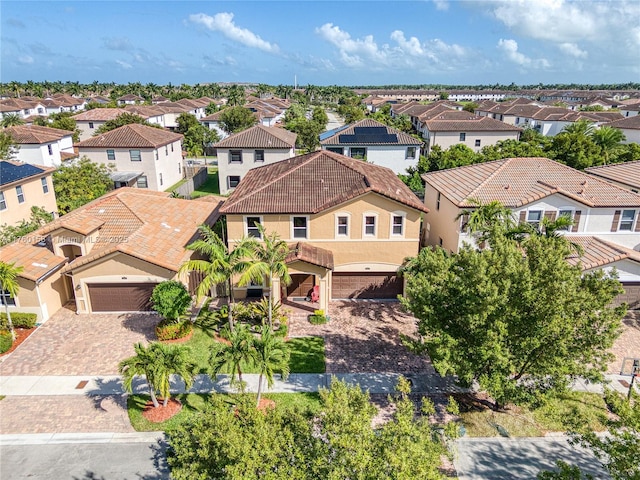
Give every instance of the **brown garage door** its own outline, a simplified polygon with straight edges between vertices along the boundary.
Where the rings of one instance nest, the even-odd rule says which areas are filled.
[[[640,309],[640,282],[622,282],[622,285],[626,293],[621,294],[615,299],[615,303],[619,304],[624,302],[627,303],[630,309]]]
[[[153,283],[131,283],[129,284],[92,284],[88,285],[91,305],[91,311],[96,312],[146,311],[151,310],[150,295],[157,284]]]
[[[366,273],[334,272],[332,276],[332,298],[336,299],[347,298],[372,299],[394,299],[403,292],[403,283],[402,278],[398,277],[395,273]]]

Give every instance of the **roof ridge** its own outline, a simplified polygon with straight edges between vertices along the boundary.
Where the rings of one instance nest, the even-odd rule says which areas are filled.
[[[489,175],[472,190],[466,197],[467,200],[475,197],[471,196],[478,191],[482,187],[490,180],[499,172],[503,170],[508,163],[509,165],[511,159],[501,159],[495,161],[498,162],[503,161],[502,165],[500,165]],[[492,163],[490,162],[484,162],[487,163]],[[473,165],[468,165],[471,166]]]

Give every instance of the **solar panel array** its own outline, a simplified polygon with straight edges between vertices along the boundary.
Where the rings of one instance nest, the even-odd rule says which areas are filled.
[[[358,144],[380,144],[397,143],[398,139],[396,134],[389,134],[386,127],[354,127],[354,134],[345,134],[339,135],[339,143]]]
[[[44,169],[28,164],[15,164],[4,161],[0,162],[0,184],[3,185],[25,178],[42,173]]]

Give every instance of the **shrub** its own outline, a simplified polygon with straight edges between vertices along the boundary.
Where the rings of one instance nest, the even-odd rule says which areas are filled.
[[[152,293],[151,298],[154,310],[166,319],[175,321],[185,314],[191,302],[191,297],[185,285],[178,281],[172,280],[162,282],[155,287]]]
[[[33,313],[15,312],[11,312],[11,318],[14,328],[34,328],[36,324],[37,318],[37,314]],[[8,329],[8,321],[6,313],[0,313],[0,329]]]
[[[11,333],[8,331],[0,331],[0,354],[4,353],[10,349],[13,343]]]
[[[189,320],[185,320],[180,322],[176,322],[165,319],[163,320],[156,326],[155,331],[158,339],[162,341],[179,339],[185,337],[191,333],[193,326]]]
[[[330,319],[325,315],[323,310],[315,310],[313,314],[308,317],[309,322],[316,325],[325,323]]]

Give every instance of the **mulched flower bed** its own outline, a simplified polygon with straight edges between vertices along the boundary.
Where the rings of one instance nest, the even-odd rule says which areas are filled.
[[[16,334],[16,339],[13,343],[10,349],[0,355],[0,357],[7,355],[12,352],[23,342],[35,331],[37,327],[28,329],[24,328],[15,328],[14,330]]]
[[[155,423],[161,423],[175,416],[182,409],[182,405],[180,401],[176,399],[170,399],[168,402],[166,407],[163,406],[163,399],[158,399],[159,405],[158,407],[154,407],[151,399],[147,402],[143,411],[142,416],[149,421]]]
[[[161,343],[169,344],[178,343],[184,343],[191,339],[192,338],[194,333],[193,328],[188,335],[177,339],[167,340],[160,340]]]

